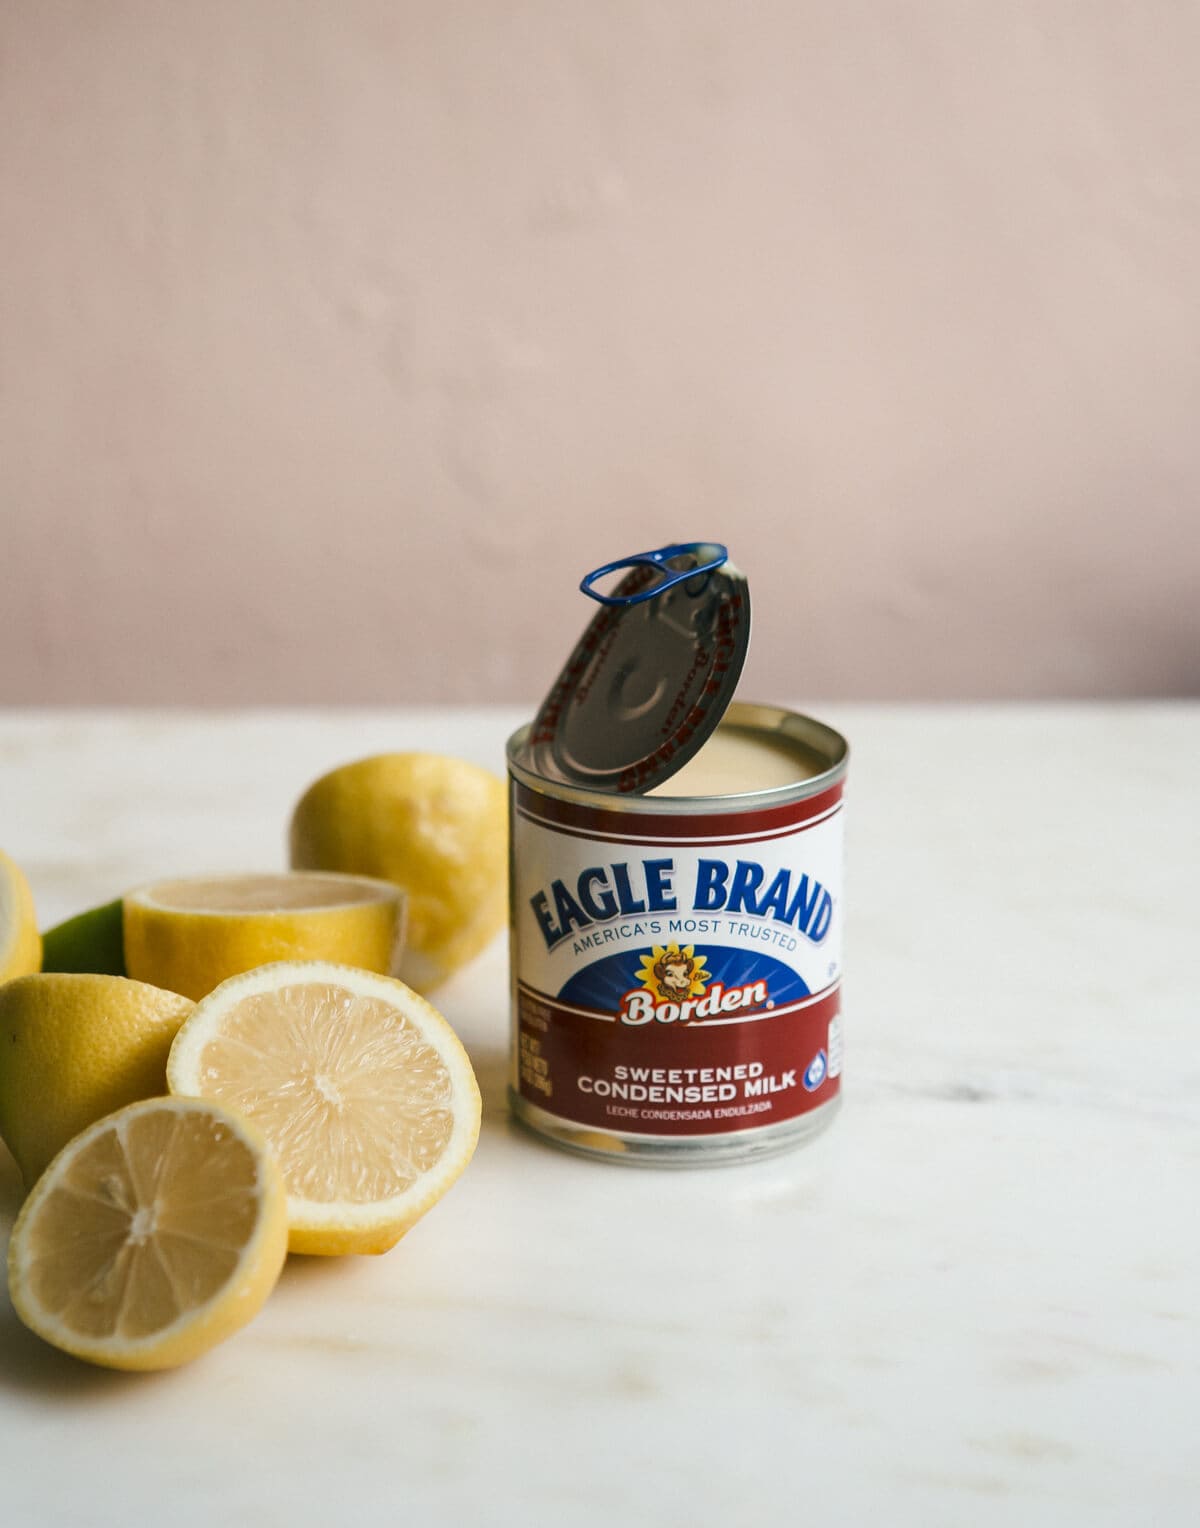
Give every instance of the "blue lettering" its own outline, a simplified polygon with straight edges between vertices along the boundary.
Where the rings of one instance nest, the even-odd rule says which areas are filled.
[[[693,906],[697,912],[721,911],[772,920],[783,925],[790,925],[814,943],[820,943],[829,931],[833,914],[833,898],[821,883],[806,874],[799,874],[793,893],[794,870],[787,868],[778,869],[764,889],[767,873],[762,865],[753,861],[737,860],[732,871],[725,861],[713,859],[698,859]]]
[[[808,936],[814,943],[819,942],[823,939],[828,931],[832,916],[832,899],[828,891],[823,891],[814,920],[808,931]]]
[[[540,891],[529,901],[538,924],[548,948],[554,943],[557,937],[562,937],[554,925],[549,910],[547,898],[545,891]]]
[[[620,911],[625,916],[647,911],[645,902],[635,898],[631,889],[628,864],[613,864],[613,878],[616,886]]]
[[[802,874],[794,897],[788,908],[785,921],[796,926],[799,931],[809,937],[809,924],[815,914],[819,897],[823,889],[819,882],[814,881],[810,889],[808,874]]]
[[[560,880],[554,880],[551,888],[555,902],[555,909],[559,923],[556,938],[565,937],[573,926],[583,928],[592,921],[584,912]]]
[[[607,885],[605,868],[601,867],[590,867],[582,872],[579,878],[577,887],[579,902],[592,920],[603,921],[616,915],[617,903],[612,891]],[[593,886],[603,886],[603,891],[597,895],[593,891]]]
[[[572,930],[582,930],[596,923],[608,923],[619,916],[632,917],[640,914],[675,911],[678,906],[674,888],[675,863],[671,858],[589,867],[580,872],[573,887],[557,879],[531,897],[529,903],[548,951],[572,935]],[[638,937],[646,926],[658,933],[661,924],[637,925]]]
[[[699,859],[697,867],[697,879],[693,906],[696,911],[714,911],[724,908],[726,898],[725,883],[728,877],[728,866],[722,861]]]
[[[738,860],[736,867],[726,906],[728,912],[743,912],[753,915],[759,915],[760,910],[755,899],[755,894],[760,887],[764,878],[764,871],[762,866],[756,863]]]
[[[759,904],[759,915],[764,916],[771,916],[777,921],[786,921],[786,911],[788,894],[790,890],[790,871],[782,868],[776,875]]]
[[[649,912],[657,912],[674,910],[678,907],[671,881],[674,871],[673,859],[644,861]]]

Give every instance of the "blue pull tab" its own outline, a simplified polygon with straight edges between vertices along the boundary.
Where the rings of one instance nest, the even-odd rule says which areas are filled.
[[[601,604],[608,606],[632,606],[656,597],[678,584],[721,567],[728,559],[728,550],[723,544],[695,542],[675,544],[655,550],[636,554],[606,564],[588,573],[580,583],[580,590]],[[660,579],[638,592],[625,595],[608,595],[597,592],[593,586],[600,579],[618,570],[649,565],[661,575]],[[670,568],[671,560],[682,557],[695,558],[695,564],[682,568]]]

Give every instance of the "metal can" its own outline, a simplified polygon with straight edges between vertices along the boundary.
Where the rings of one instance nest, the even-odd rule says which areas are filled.
[[[618,794],[560,780],[540,771],[528,726],[509,739],[511,850],[512,1110],[524,1125],[565,1148],[614,1160],[652,1164],[707,1165],[774,1154],[813,1136],[833,1118],[841,1093],[842,796],[849,749],[840,734],[812,718],[774,707],[733,703],[689,766],[649,794]],[[728,780],[702,782],[715,751],[733,771]],[[687,784],[698,769],[702,787]]]

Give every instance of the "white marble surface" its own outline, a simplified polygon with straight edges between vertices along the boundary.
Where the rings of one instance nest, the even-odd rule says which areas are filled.
[[[820,708],[852,738],[846,1105],[831,1131],[809,1148],[758,1166],[689,1172],[635,1171],[564,1156],[516,1132],[505,1117],[505,950],[500,944],[440,995],[481,1073],[486,1121],[475,1163],[445,1201],[388,1257],[332,1262],[292,1259],[266,1311],[245,1331],[193,1367],[159,1377],[120,1377],[74,1363],[29,1336],[0,1297],[0,1520],[14,1528],[169,1521],[177,1528],[226,1521],[421,1525],[758,1525],[766,1522],[945,1526],[1193,1524],[1200,1520],[1200,938],[1199,705],[1149,707],[940,709]],[[46,924],[160,872],[278,866],[290,802],[322,768],[378,749],[426,746],[499,767],[513,711],[279,714],[8,713],[0,718],[0,841],[28,870]],[[19,1196],[15,1171],[0,1151],[0,1233],[6,1235]]]

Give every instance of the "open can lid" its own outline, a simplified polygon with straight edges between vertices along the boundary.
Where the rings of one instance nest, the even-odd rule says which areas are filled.
[[[579,587],[602,605],[575,648],[535,718],[527,744],[533,769],[546,778],[613,794],[641,794],[664,782],[695,754],[716,727],[731,700],[748,650],[750,627],[749,587],[745,576],[731,564],[725,547],[714,542],[681,543],[619,560],[589,573]],[[624,568],[630,569],[610,593],[597,592],[597,581]]]

